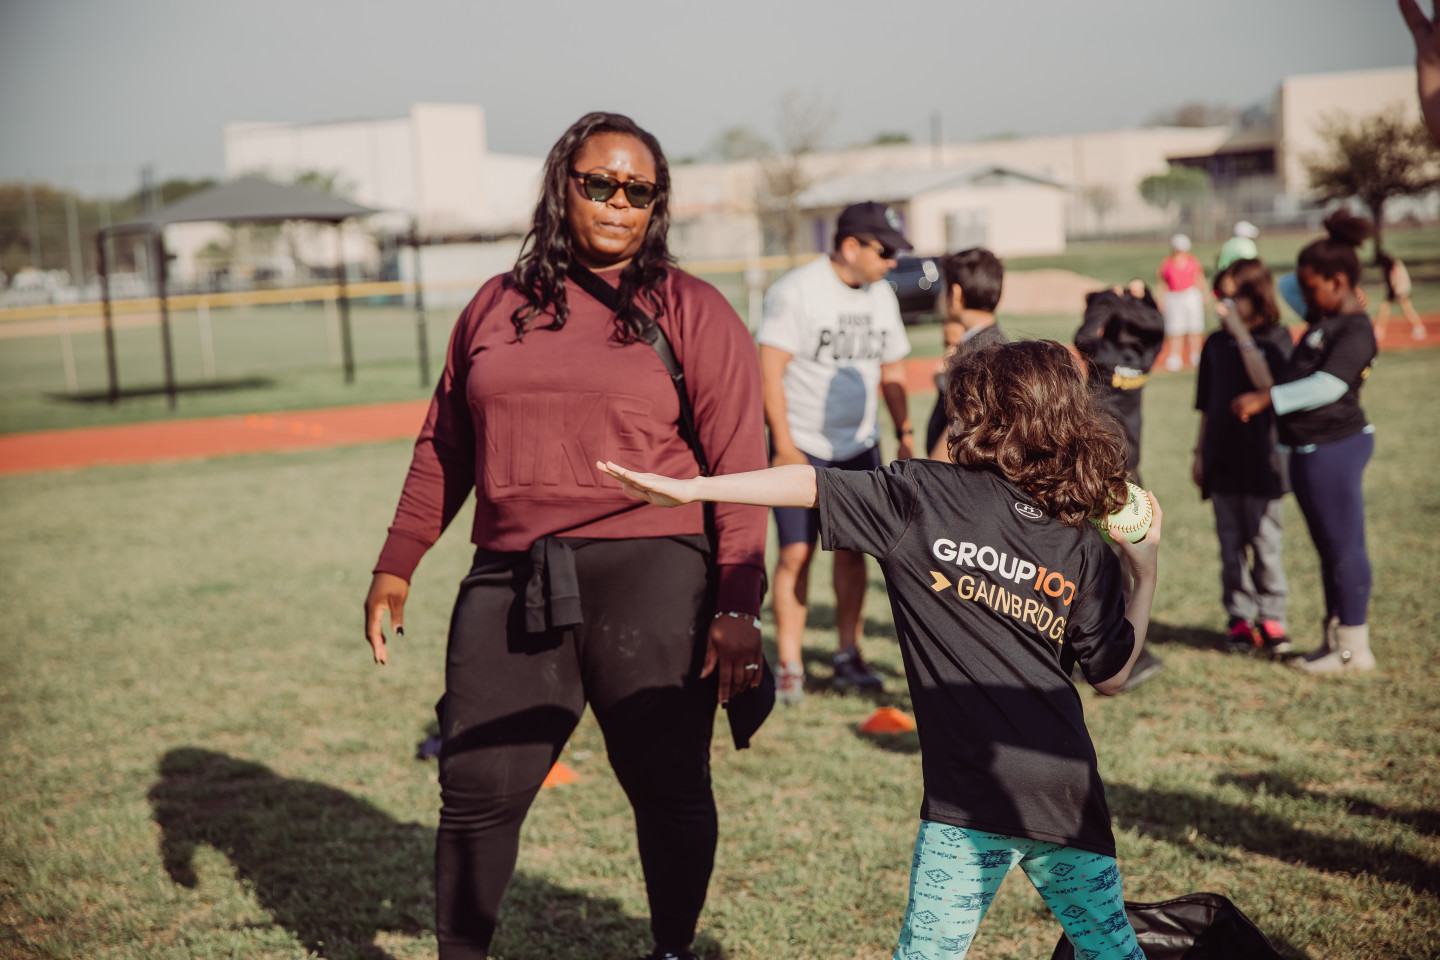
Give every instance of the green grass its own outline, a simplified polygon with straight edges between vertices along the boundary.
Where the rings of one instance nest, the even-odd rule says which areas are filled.
[[[408,442],[322,451],[0,478],[0,604],[8,627],[0,715],[0,958],[414,958],[434,956],[430,853],[439,805],[434,766],[410,759],[441,686],[447,613],[469,555],[464,514],[421,566],[390,666],[374,668],[360,634],[360,600],[409,460]],[[1303,677],[1271,663],[1216,652],[1223,624],[1212,518],[1185,476],[1195,428],[1192,375],[1158,376],[1146,392],[1145,477],[1166,508],[1161,584],[1151,636],[1168,669],[1140,690],[1112,700],[1083,694],[1109,794],[1129,899],[1152,900],[1203,889],[1229,894],[1290,958],[1430,958],[1440,953],[1440,661],[1434,641],[1440,573],[1440,453],[1430,421],[1440,402],[1440,352],[1383,355],[1364,393],[1377,433],[1377,454],[1366,474],[1369,539],[1377,584],[1371,618],[1380,671],[1341,681]],[[818,687],[801,706],[777,711],[748,752],[734,753],[721,726],[713,750],[722,839],[700,944],[703,957],[733,960],[888,957],[901,919],[921,785],[914,738],[874,739],[855,732],[875,702],[822,689],[834,640],[827,558],[819,559],[807,652]],[[542,792],[525,826],[520,862],[494,950],[504,960],[590,960],[634,956],[647,946],[646,908],[628,808],[588,716],[563,758],[582,775],[580,785]],[[1003,886],[970,956],[1047,957],[1060,929],[1021,876]],[[1316,557],[1292,502],[1286,501],[1286,544],[1296,640],[1312,646],[1321,610]],[[909,707],[883,586],[872,568],[865,649],[889,683],[882,702]]]
[[[61,341],[56,335],[0,339],[0,433],[254,412],[265,412],[425,398],[432,387],[421,385],[415,318],[411,309],[361,303],[352,308],[356,382],[344,383],[335,342],[321,304],[289,305],[211,310],[216,379],[207,378],[202,357],[199,319],[194,311],[175,311],[171,319],[177,381],[186,389],[172,413],[164,396],[154,392],[164,382],[159,328],[118,329],[116,336],[120,386],[125,390],[151,391],[116,404],[78,401],[69,390]],[[1011,258],[1006,269],[1061,268],[1117,284],[1136,276],[1150,279],[1167,249],[1163,242],[1073,242],[1066,254],[1041,258]],[[1386,245],[1406,261],[1416,285],[1414,301],[1421,311],[1440,310],[1440,229],[1390,230]],[[75,384],[80,394],[103,392],[108,385],[101,334],[94,332],[73,334]],[[1046,337],[1068,342],[1079,325],[1080,316],[1001,316],[1001,322],[1012,336]],[[439,375],[448,336],[458,309],[436,307],[428,312],[430,383]],[[1296,253],[1312,235],[1265,236],[1261,250],[1278,272],[1292,268]],[[745,319],[750,305],[741,274],[707,274]],[[941,354],[940,328],[932,323],[907,328],[917,357]],[[1384,289],[1372,267],[1365,276],[1374,313]],[[1219,244],[1197,244],[1196,253],[1206,264],[1213,262]]]
[[[1121,284],[1138,277],[1154,287],[1157,267],[1170,250],[1166,240],[1137,240],[1133,241],[1088,241],[1068,243],[1066,253],[1043,257],[1007,258],[1006,270],[1062,269],[1093,277],[1107,284]],[[1404,261],[1416,285],[1413,301],[1423,313],[1440,309],[1440,230],[1432,228],[1398,229],[1388,228],[1383,238],[1386,250]],[[1295,232],[1264,235],[1258,243],[1262,257],[1276,275],[1292,271],[1300,250],[1321,233]],[[1372,245],[1367,243],[1360,250],[1363,270],[1362,281],[1371,296],[1371,314],[1375,312],[1385,292],[1379,270],[1370,264],[1373,257]],[[1211,275],[1222,241],[1197,241],[1191,250]]]

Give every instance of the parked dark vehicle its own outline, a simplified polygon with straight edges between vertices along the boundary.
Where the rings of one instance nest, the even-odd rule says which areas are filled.
[[[903,256],[898,258],[896,268],[887,275],[886,279],[896,294],[904,323],[911,324],[937,320],[940,312],[937,306],[937,298],[942,286],[938,258]]]

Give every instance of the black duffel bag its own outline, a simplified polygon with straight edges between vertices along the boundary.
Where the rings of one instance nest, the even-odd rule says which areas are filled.
[[[1281,955],[1262,932],[1225,896],[1214,893],[1195,893],[1156,903],[1125,902],[1126,913],[1147,960],[1282,960]],[[1068,938],[1063,936],[1053,952],[1051,960],[1075,960],[1076,954]]]

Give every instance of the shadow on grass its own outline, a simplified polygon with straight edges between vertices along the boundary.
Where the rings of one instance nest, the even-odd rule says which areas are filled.
[[[1215,779],[1218,784],[1233,784],[1252,793],[1264,792],[1271,795],[1298,798],[1313,798],[1323,800],[1338,800],[1347,804],[1347,814],[1404,824],[1430,836],[1440,836],[1440,810],[1424,809],[1397,809],[1375,804],[1357,797],[1343,795],[1318,793],[1305,789],[1287,778],[1273,772],[1247,774],[1222,774]]]
[[[1222,633],[1212,630],[1183,625],[1168,624],[1151,620],[1146,637],[1147,644],[1183,646],[1213,652],[1223,652],[1225,637]]]
[[[378,933],[433,934],[433,868],[435,828],[400,822],[367,802],[326,784],[281,777],[265,766],[201,748],[187,747],[169,751],[159,762],[160,779],[147,795],[161,832],[160,851],[165,869],[176,883],[195,889],[200,882],[192,863],[197,847],[210,846],[227,856],[240,879],[252,887],[257,901],[310,952],[335,960],[388,960],[392,956],[374,942]],[[544,879],[516,874],[507,891],[493,950],[512,960],[546,960],[558,956],[622,956],[651,941],[647,919],[629,916],[617,901],[559,887]],[[704,958],[723,960],[724,952],[703,935],[695,950]]]
[[[1105,790],[1115,819],[1159,840],[1185,846],[1193,829],[1220,844],[1238,846],[1258,854],[1328,872],[1351,874],[1368,873],[1384,881],[1404,884],[1421,893],[1440,894],[1440,866],[1404,851],[1326,832],[1334,823],[1319,823],[1312,829],[1294,824],[1289,818],[1260,813],[1250,807],[1222,802],[1206,795],[1170,790],[1144,789],[1112,783]]]
[[[863,731],[857,731],[857,736],[878,749],[894,753],[909,755],[919,754],[921,748],[917,732],[913,731],[897,733],[874,734]]]
[[[252,376],[239,378],[209,380],[198,382],[177,384],[175,390],[176,394],[220,393],[245,390],[273,388],[277,382],[273,378]],[[95,390],[72,393],[47,393],[47,399],[85,404],[106,403],[111,399],[108,390]],[[118,399],[160,396],[167,394],[166,387],[162,384],[122,387],[118,392]]]
[[[836,627],[836,609],[833,604],[816,602],[812,600],[807,607],[807,627],[814,630],[834,631]],[[883,620],[866,614],[863,619],[862,631],[864,636],[873,637],[889,637],[893,639],[895,635],[894,624],[887,619]]]

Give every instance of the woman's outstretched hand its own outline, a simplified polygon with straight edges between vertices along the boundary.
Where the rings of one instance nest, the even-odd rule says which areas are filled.
[[[695,479],[683,480],[647,473],[634,472],[608,461],[602,462],[597,461],[596,466],[600,471],[620,481],[625,493],[633,498],[664,507],[673,507],[689,503],[697,499],[694,493]]]

